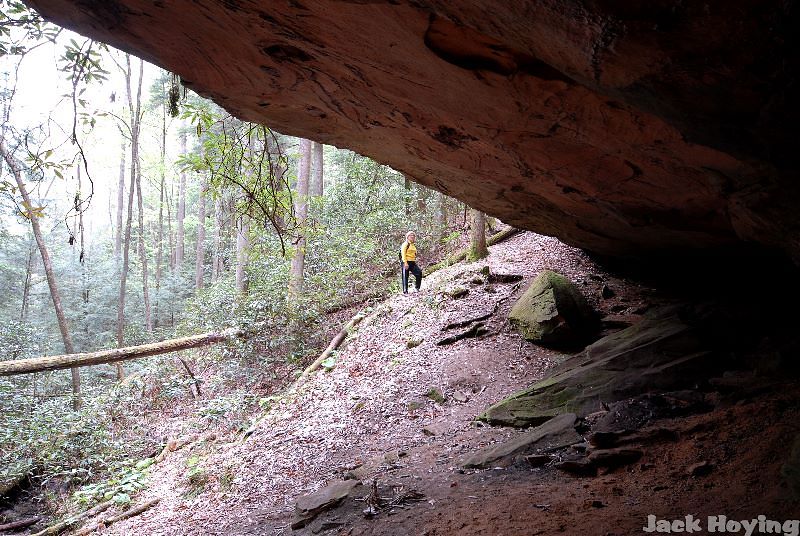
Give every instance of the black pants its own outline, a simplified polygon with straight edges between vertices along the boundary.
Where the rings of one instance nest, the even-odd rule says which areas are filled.
[[[415,278],[415,289],[420,290],[422,279],[422,271],[415,261],[408,261],[408,269],[405,268],[401,261],[401,276],[403,293],[407,293],[408,289],[409,273],[413,274]]]

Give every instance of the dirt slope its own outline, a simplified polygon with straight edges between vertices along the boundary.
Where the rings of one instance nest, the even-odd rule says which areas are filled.
[[[670,423],[681,435],[681,442],[650,445],[640,464],[592,479],[573,477],[549,468],[513,467],[463,471],[460,460],[483,446],[521,432],[480,426],[472,421],[488,405],[542,377],[547,368],[565,356],[522,341],[505,320],[508,310],[533,276],[548,267],[573,278],[600,311],[629,314],[663,300],[651,291],[604,274],[586,255],[553,239],[527,232],[492,248],[489,259],[472,265],[458,265],[433,275],[418,293],[394,296],[375,309],[340,353],[331,372],[321,372],[277,401],[245,442],[234,436],[216,438],[173,453],[151,474],[149,487],[136,502],[159,496],[162,502],[146,513],[108,528],[108,534],[304,534],[327,531],[332,534],[628,534],[640,532],[648,513],[681,516],[688,513],[742,513],[742,508],[785,517],[792,505],[776,483],[787,440],[797,433],[798,411],[790,396],[744,401],[727,409]],[[351,500],[298,532],[290,528],[295,500],[332,480],[355,476],[367,485],[375,478],[382,496],[400,488],[423,493],[423,500],[367,519],[361,513],[366,503]],[[444,325],[491,311],[498,302],[496,313],[485,323],[489,334],[438,347]],[[492,273],[523,275],[520,283],[487,283],[479,270],[486,264]],[[686,468],[700,460],[712,461],[715,469],[703,479],[687,475]],[[754,414],[775,416],[768,430],[747,416]],[[613,298],[602,300],[599,293],[604,283],[616,292]],[[190,470],[201,468],[202,478],[189,479]],[[354,496],[364,496],[370,489],[363,485]],[[459,299],[450,296],[464,289],[469,292]]]

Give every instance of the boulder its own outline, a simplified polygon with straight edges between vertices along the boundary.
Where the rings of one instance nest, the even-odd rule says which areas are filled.
[[[513,306],[509,315],[510,322],[518,329],[525,339],[549,346],[574,346],[586,341],[598,327],[597,316],[576,286],[564,276],[546,269],[534,279],[522,296]]]
[[[426,426],[421,429],[422,433],[427,436],[439,436],[447,432],[450,428],[449,422],[444,421],[436,423],[433,423]]]
[[[520,435],[478,452],[465,459],[462,465],[466,468],[484,468],[496,463],[501,460],[510,458],[516,455],[522,456],[536,450],[561,448],[582,441],[582,437],[575,431],[576,414],[562,414]]]
[[[295,515],[291,525],[293,529],[302,528],[310,522],[318,515],[322,512],[338,505],[341,501],[347,497],[356,486],[360,485],[360,481],[356,480],[338,480],[328,483],[327,485],[313,493],[303,496],[297,499],[295,510]]]
[[[489,423],[522,427],[540,424],[561,413],[574,413],[581,417],[603,409],[603,405],[627,399],[651,391],[663,392],[692,389],[720,373],[728,364],[729,354],[726,348],[735,343],[736,326],[722,326],[723,318],[712,310],[701,307],[675,305],[653,310],[644,316],[637,324],[601,339],[553,369],[544,379],[490,407],[478,418]]]

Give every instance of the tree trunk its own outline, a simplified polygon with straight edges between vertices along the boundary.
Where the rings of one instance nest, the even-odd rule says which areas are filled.
[[[216,197],[214,208],[215,229],[212,259],[212,280],[216,281],[220,277],[222,265],[223,231],[223,206],[221,197]]]
[[[167,199],[167,225],[168,247],[169,260],[170,270],[173,270],[175,266],[175,253],[172,226],[171,209],[171,205]]]
[[[469,252],[466,259],[470,262],[474,262],[488,256],[488,250],[486,242],[485,225],[485,217],[484,213],[475,209],[470,209],[471,215],[471,239]]]
[[[435,232],[435,239],[436,241],[434,250],[438,252],[442,248],[447,226],[447,200],[445,194],[439,193],[439,206],[436,213]]]
[[[23,292],[20,315],[20,320],[24,323],[27,319],[29,307],[30,293],[32,279],[34,266],[35,240],[30,243],[28,256],[26,264],[26,274],[23,288]]]
[[[118,260],[121,251],[122,241],[122,224],[123,220],[124,204],[125,176],[126,144],[124,136],[121,145],[121,153],[117,197],[116,225],[115,242],[115,247],[114,252],[115,256]]]
[[[39,250],[43,265],[65,351],[69,355],[75,351],[57,285],[50,257],[44,241],[39,222],[39,217],[35,211],[22,176],[21,168],[13,155],[8,152],[4,140],[0,137],[0,154],[5,161],[14,176],[19,192],[23,199],[23,206],[27,212],[25,216],[30,220],[35,240]],[[78,410],[81,404],[80,385],[80,377],[77,368],[72,368],[71,374],[72,388],[72,401],[73,409]]]
[[[123,247],[123,263],[121,276],[117,316],[117,328],[116,337],[118,346],[122,347],[124,343],[126,289],[130,258],[130,244],[132,221],[134,206],[134,192],[136,191],[137,177],[139,165],[139,140],[140,110],[143,67],[143,63],[141,59],[136,101],[137,105],[135,107],[131,86],[132,71],[130,59],[130,55],[126,54],[126,61],[127,69],[125,73],[127,95],[130,118],[131,150],[130,190],[128,196],[128,208]],[[121,364],[117,364],[117,380],[123,380],[124,372]]]
[[[230,329],[220,332],[213,332],[162,341],[143,345],[105,350],[95,352],[66,355],[46,356],[42,357],[7,361],[0,361],[0,376],[7,376],[101,364],[141,358],[205,346],[217,343],[244,335],[241,331]]]
[[[153,329],[151,309],[148,280],[148,271],[147,254],[145,246],[145,236],[143,206],[143,198],[141,184],[141,169],[137,164],[136,182],[139,230],[138,237],[138,245],[140,261],[142,272],[143,295],[145,322],[145,326],[148,334],[152,334]],[[140,104],[137,103],[137,110]]]
[[[411,180],[407,175],[403,175],[404,179],[404,185],[405,193],[404,198],[405,212],[406,218],[410,217],[411,211],[410,199],[411,197]]]
[[[302,138],[300,145],[301,153],[295,195],[295,213],[297,229],[294,242],[294,252],[291,264],[288,293],[290,298],[297,298],[302,294],[304,282],[304,266],[306,242],[305,233],[305,226],[308,214],[309,175],[311,159],[311,141]]]
[[[323,145],[317,142],[312,142],[312,164],[311,162],[312,175],[311,182],[309,186],[309,195],[312,197],[316,197],[323,196],[324,192]]]
[[[249,223],[245,216],[241,223],[241,227],[237,229],[236,252],[236,289],[238,294],[246,294],[248,283],[246,269],[248,261],[249,237]]]
[[[179,179],[179,184],[176,221],[176,241],[175,264],[178,270],[182,266],[185,255],[185,231],[184,227],[185,211],[185,201],[186,175],[185,171],[181,171]],[[181,153],[185,156],[187,152],[187,134],[184,128],[180,133]]]
[[[424,186],[417,184],[415,187],[417,199],[417,207],[418,213],[422,218],[427,219],[426,215],[427,213],[427,204],[425,198],[425,193],[426,189]]]
[[[206,195],[207,187],[205,174],[202,179],[199,199],[197,236],[195,272],[195,287],[197,292],[203,287],[204,269],[205,245],[206,227],[205,229],[206,209]]]
[[[155,300],[153,314],[153,325],[158,328],[159,322],[159,314],[160,286],[162,273],[163,253],[163,230],[165,199],[165,171],[166,149],[166,108],[162,103],[162,118],[160,162],[159,204],[158,224],[156,245],[155,276]]]

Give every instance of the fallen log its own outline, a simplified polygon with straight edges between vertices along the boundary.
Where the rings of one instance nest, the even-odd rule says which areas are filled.
[[[73,534],[73,536],[86,536],[94,532],[104,528],[114,523],[139,515],[160,502],[160,498],[155,498],[140,505],[129,509],[117,515],[108,517],[81,529]]]
[[[21,529],[26,528],[36,523],[42,519],[39,517],[30,517],[7,523],[0,525],[0,532],[11,531],[16,531]]]
[[[0,362],[0,376],[23,374],[116,362],[141,358],[188,349],[201,347],[225,341],[237,337],[244,336],[240,330],[229,329],[222,332],[214,332],[167,340],[161,342],[129,347],[106,350],[96,352],[50,356]]]
[[[424,276],[430,275],[431,273],[450,266],[466,259],[469,252],[469,248],[464,248],[436,264],[426,267],[423,271]],[[487,239],[487,246],[491,246],[503,241],[523,231],[513,227],[509,227],[504,230],[492,236]]]
[[[83,520],[94,516],[101,513],[114,505],[113,499],[99,504],[96,506],[79,514],[70,517],[37,533],[32,534],[31,536],[49,536],[56,535]]]
[[[360,312],[352,318],[332,340],[322,354],[310,365],[304,370],[299,379],[305,378],[319,367],[323,361],[329,357],[332,352],[338,348],[353,328],[366,316],[364,312]]]

